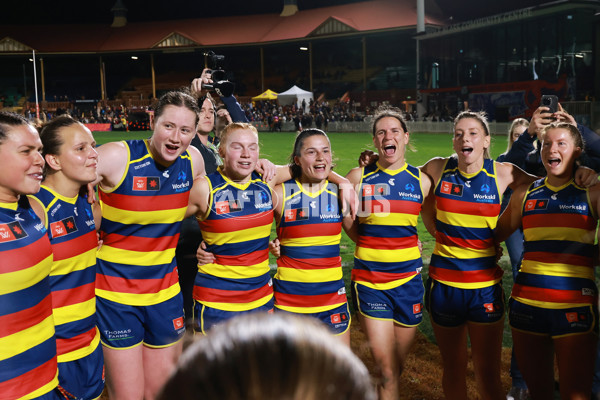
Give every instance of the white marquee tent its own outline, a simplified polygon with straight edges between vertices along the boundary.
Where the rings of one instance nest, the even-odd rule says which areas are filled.
[[[309,91],[306,91],[294,85],[291,88],[284,92],[279,93],[277,96],[278,101],[280,105],[290,105],[296,103],[297,107],[301,107],[302,100],[305,100],[306,105],[307,109],[311,99],[313,99],[313,93]]]

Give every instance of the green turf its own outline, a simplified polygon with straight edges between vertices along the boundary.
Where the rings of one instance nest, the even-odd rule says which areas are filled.
[[[350,169],[356,166],[358,158],[362,150],[367,149],[373,150],[371,135],[367,133],[329,133],[336,164],[335,171],[342,175],[346,174]],[[412,150],[408,150],[406,156],[407,162],[416,166],[423,165],[427,160],[437,156],[448,156],[452,154],[451,134],[439,134],[413,133],[410,139]],[[261,156],[268,159],[276,164],[285,164],[289,158],[295,138],[295,133],[287,132],[261,132],[259,136],[261,149]],[[350,271],[353,263],[354,243],[344,234],[340,246],[344,276],[349,294]],[[95,139],[100,144],[116,140],[148,138],[152,132],[94,132]],[[434,240],[425,229],[423,224],[419,222],[418,231],[419,237],[423,243],[423,258],[424,262],[423,277],[427,278],[428,264],[434,247]],[[512,277],[506,249],[504,247],[504,255],[499,262],[505,271],[503,282],[505,294],[509,296],[512,284]],[[506,136],[492,137],[492,145],[491,154],[495,158],[505,150]],[[433,334],[427,314],[420,326],[421,331],[433,341]],[[510,331],[505,322],[504,346],[512,346]],[[275,266],[275,262],[271,258],[271,265]]]

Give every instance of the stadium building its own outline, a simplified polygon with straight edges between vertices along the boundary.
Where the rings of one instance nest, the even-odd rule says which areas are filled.
[[[209,51],[225,56],[221,66],[236,85],[236,95],[244,101],[269,89],[279,93],[295,85],[314,93],[314,98],[351,100],[360,111],[386,101],[410,111],[417,108],[420,118],[444,119],[465,107],[487,110],[493,120],[504,121],[520,116],[530,116],[542,93],[555,94],[582,118],[593,125],[594,99],[600,92],[600,83],[595,78],[598,67],[598,0],[561,0],[543,3],[526,0],[479,5],[479,14],[464,0],[374,0],[299,11],[295,0],[284,0],[278,13],[151,22],[127,22],[126,1],[117,0],[112,9],[114,17],[112,24],[26,25],[0,25],[0,90],[5,106],[23,106],[26,100],[34,101],[34,65],[36,69],[39,101],[43,108],[54,110],[61,101],[121,101],[133,106],[146,104],[166,90],[188,85],[209,61],[204,55]]]

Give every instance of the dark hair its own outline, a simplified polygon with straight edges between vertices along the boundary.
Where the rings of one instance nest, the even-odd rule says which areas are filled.
[[[162,389],[157,399],[195,399],[199,396],[205,400],[333,400],[374,400],[376,396],[367,369],[351,350],[331,334],[318,320],[303,316],[284,314],[269,314],[256,312],[237,316],[222,324],[212,328],[206,337],[201,337],[186,350],[180,358],[176,369]]]
[[[466,110],[459,113],[454,120],[453,125],[455,131],[456,125],[460,120],[468,118],[477,120],[481,124],[484,129],[485,136],[490,136],[490,131],[486,113],[482,111],[477,112],[469,110]],[[485,159],[491,158],[490,153],[490,148],[485,148],[483,155]]]
[[[63,145],[64,141],[59,132],[62,128],[77,124],[83,125],[66,114],[54,118],[42,126],[40,132],[40,137],[42,141],[43,147],[42,155],[44,156],[50,154],[60,155],[60,147]]]
[[[193,97],[186,91],[182,90],[176,91],[170,91],[161,96],[158,102],[154,108],[154,120],[156,121],[163,113],[166,107],[170,105],[181,107],[185,107],[196,114],[196,118],[194,128],[195,129],[199,119],[199,114],[200,110],[198,106],[197,100]]]
[[[12,112],[4,111],[0,111],[0,144],[3,143],[11,127],[26,125],[33,126],[24,116]]]
[[[296,164],[294,158],[301,156],[301,150],[304,144],[305,140],[309,137],[317,135],[323,136],[330,142],[329,138],[325,132],[319,129],[315,128],[309,128],[304,130],[297,134],[292,152],[289,159],[289,165],[291,173],[293,179],[298,179],[302,174],[302,170],[300,166]]]
[[[397,108],[388,106],[379,106],[375,111],[372,123],[372,135],[375,136],[376,132],[376,126],[379,121],[383,118],[387,117],[391,117],[397,119],[400,123],[404,132],[409,132],[401,110]]]

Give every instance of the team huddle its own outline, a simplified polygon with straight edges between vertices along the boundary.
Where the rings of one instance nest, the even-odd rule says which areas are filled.
[[[554,352],[558,361],[561,395],[570,398],[589,398],[598,336],[598,309],[594,270],[600,187],[588,184],[598,177],[576,163],[585,146],[577,128],[559,114],[538,133],[546,178],[531,175],[514,165],[489,159],[490,133],[485,115],[466,110],[454,120],[453,156],[433,159],[417,168],[404,159],[410,134],[400,111],[381,107],[373,117],[372,136],[376,153],[361,157],[362,165],[341,176],[332,171],[332,147],[326,132],[310,128],[297,134],[288,165],[278,166],[259,158],[258,131],[248,123],[232,122],[222,130],[218,152],[223,164],[206,176],[202,154],[191,145],[201,112],[196,99],[183,91],[172,91],[159,98],[150,139],[108,143],[98,148],[89,129],[68,117],[56,117],[38,131],[22,116],[0,112],[0,321],[0,399],[97,399],[106,387],[110,399],[155,399],[179,360],[187,321],[200,334],[238,315],[258,312],[296,314],[318,320],[349,347],[351,318],[348,295],[369,343],[378,370],[377,388],[380,400],[400,397],[399,378],[425,307],[429,312],[443,364],[442,387],[447,398],[466,399],[467,336],[470,342],[478,392],[482,398],[503,398],[500,376],[505,303],[498,249],[500,243],[521,227],[524,235],[523,262],[507,305],[516,356],[532,398],[546,399],[554,390]],[[196,216],[203,239],[193,289],[193,316],[184,315],[175,253],[184,217]],[[341,229],[356,243],[350,295],[346,293],[340,254]],[[436,242],[425,283],[421,277],[422,261],[417,229],[419,215]],[[507,209],[501,214],[502,195],[510,188],[513,193]],[[268,262],[269,250],[277,257],[277,272],[272,276]],[[99,202],[93,202],[91,186],[97,186]],[[277,238],[269,237],[275,220]]]

